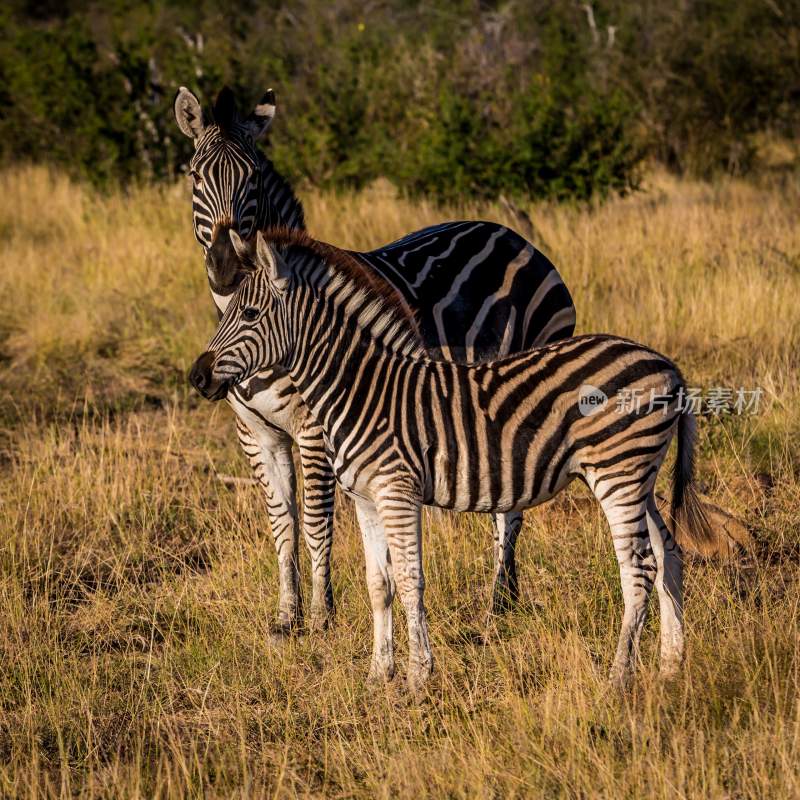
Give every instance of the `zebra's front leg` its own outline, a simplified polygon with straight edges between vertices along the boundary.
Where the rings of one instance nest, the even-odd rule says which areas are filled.
[[[421,521],[421,502],[413,492],[391,492],[378,497],[376,503],[388,544],[394,577],[399,595],[404,607],[407,622],[409,649],[407,677],[407,685],[410,692],[417,694],[422,690],[433,669],[433,659],[430,646],[424,602],[424,591],[425,585],[422,562]]]
[[[365,499],[358,498],[355,503],[357,516],[361,530],[366,564],[366,576],[373,616],[373,648],[368,683],[381,684],[392,680],[395,670],[393,644],[392,615],[392,606],[395,590],[395,586],[388,546],[381,519],[373,503]]]
[[[493,589],[491,614],[503,614],[516,604],[519,598],[519,592],[515,559],[515,549],[517,540],[523,520],[521,512],[509,512],[509,513],[493,515],[495,576]]]
[[[276,636],[287,636],[302,624],[302,607],[300,593],[298,548],[298,513],[296,499],[296,481],[292,450],[292,441],[288,434],[276,429],[259,430],[256,436],[237,417],[237,430],[242,448],[249,459],[255,475],[265,493],[272,536],[278,559],[279,579],[279,598],[276,624],[270,630]]]
[[[315,425],[309,425],[301,431],[297,439],[303,477],[303,532],[312,567],[312,593],[308,623],[311,629],[320,631],[327,628],[334,613],[334,608],[330,561],[333,539],[333,519],[335,488],[335,477],[325,452],[321,428]]]

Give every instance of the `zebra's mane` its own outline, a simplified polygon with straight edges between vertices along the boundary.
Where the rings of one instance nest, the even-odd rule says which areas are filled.
[[[240,122],[240,117],[234,94],[228,86],[224,86],[218,94],[213,106],[210,108],[210,116],[213,121],[219,128],[222,134],[225,135],[231,131],[236,124]]]
[[[298,229],[305,230],[305,212],[302,203],[295,193],[290,183],[275,167],[273,163],[260,149],[256,148],[261,160],[262,172],[269,172],[269,195],[272,207],[279,214],[281,210],[277,208],[281,193],[289,197],[288,208],[283,211],[285,220],[294,218],[294,224]],[[276,226],[280,223],[266,220],[268,224]]]
[[[358,325],[389,348],[403,355],[418,356],[424,354],[424,346],[416,314],[403,297],[382,275],[360,263],[352,253],[313,238],[304,230],[280,226],[264,229],[262,234],[268,243],[280,249],[285,258],[291,259],[293,255],[309,254],[314,260],[322,260],[331,270],[337,278],[355,286],[362,296],[371,301],[362,307],[357,317]]]

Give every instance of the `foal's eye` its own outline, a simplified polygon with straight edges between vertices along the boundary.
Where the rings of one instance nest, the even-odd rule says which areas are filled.
[[[196,170],[192,169],[189,172],[190,177],[195,185],[198,186],[201,184],[201,176]]]
[[[248,307],[243,310],[242,315],[245,320],[250,322],[254,321],[258,318],[259,314],[258,309],[252,307]]]

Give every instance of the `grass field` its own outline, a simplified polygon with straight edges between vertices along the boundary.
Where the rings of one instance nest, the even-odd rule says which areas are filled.
[[[275,647],[267,636],[277,600],[276,564],[261,498],[256,488],[225,489],[214,472],[246,476],[228,406],[206,404],[190,394],[183,377],[215,326],[199,250],[191,234],[188,186],[100,196],[40,167],[0,172],[0,797],[537,797],[800,797],[800,639],[798,632],[800,517],[800,184],[692,184],[654,175],[641,193],[591,209],[533,205],[534,241],[555,261],[575,297],[581,332],[608,331],[637,338],[675,358],[693,386],[764,388],[759,415],[702,420],[700,474],[706,493],[753,526],[759,552],[734,564],[693,562],[687,566],[687,660],[685,677],[669,686],[655,678],[658,614],[647,623],[641,672],[628,697],[613,696],[603,680],[614,650],[622,608],[615,561],[606,524],[585,490],[576,486],[550,504],[527,513],[518,555],[523,603],[481,638],[492,559],[487,518],[430,514],[426,534],[427,601],[436,668],[427,699],[415,705],[395,688],[373,695],[365,687],[372,631],[358,535],[349,503],[339,503],[333,566],[338,617],[332,630]],[[478,215],[517,224],[498,208],[446,209],[407,203],[378,185],[362,195],[305,195],[312,234],[337,244],[365,249],[446,217]],[[399,664],[405,654],[404,626],[398,625]]]

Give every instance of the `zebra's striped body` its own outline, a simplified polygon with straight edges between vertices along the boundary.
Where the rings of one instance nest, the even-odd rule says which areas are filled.
[[[436,356],[471,361],[500,355],[569,336],[575,327],[575,312],[570,296],[553,264],[523,238],[504,226],[487,222],[453,222],[424,229],[374,251],[349,254],[370,271],[389,283],[417,315],[424,344]],[[321,429],[282,368],[277,366],[260,371],[227,395],[236,415],[240,442],[266,492],[272,532],[278,553],[280,578],[279,629],[290,630],[299,618],[298,530],[292,443],[298,444],[303,475],[303,532],[312,560],[311,622],[316,627],[324,626],[332,606],[330,571],[334,477],[326,459]],[[215,304],[221,316],[246,273],[233,246],[231,234],[249,238],[256,229],[275,224],[302,231],[305,223],[301,204],[254,143],[268,126],[274,112],[274,98],[269,92],[246,120],[239,118],[232,96],[222,92],[213,111],[216,124],[204,124],[197,99],[183,89],[176,99],[176,116],[183,130],[194,138],[196,150],[190,165],[194,183],[193,208],[195,236],[206,251],[206,267]],[[498,611],[517,594],[514,549],[522,518],[516,512],[495,517],[496,580],[494,606]]]
[[[432,667],[425,620],[419,507],[428,504],[464,511],[506,512],[524,509],[550,499],[575,477],[582,479],[598,499],[610,523],[621,572],[626,613],[611,676],[621,685],[630,676],[650,590],[657,585],[662,614],[662,669],[674,671],[682,659],[681,556],[655,506],[653,491],[657,473],[677,428],[679,437],[675,508],[697,510],[691,489],[693,419],[677,408],[684,381],[671,361],[641,345],[611,336],[583,336],[474,366],[429,359],[400,298],[371,285],[358,265],[343,258],[340,252],[301,236],[279,232],[268,245],[259,233],[259,267],[241,287],[210,345],[193,370],[193,382],[208,397],[217,398],[265,364],[281,364],[322,428],[337,480],[356,500],[365,543],[368,579],[375,617],[372,677],[390,678],[393,672],[390,602],[396,584],[407,614],[410,647],[409,684],[418,688]],[[605,393],[609,402],[596,413],[584,416],[578,404],[581,387],[590,384]],[[653,408],[620,410],[615,403],[628,392],[658,399]]]

